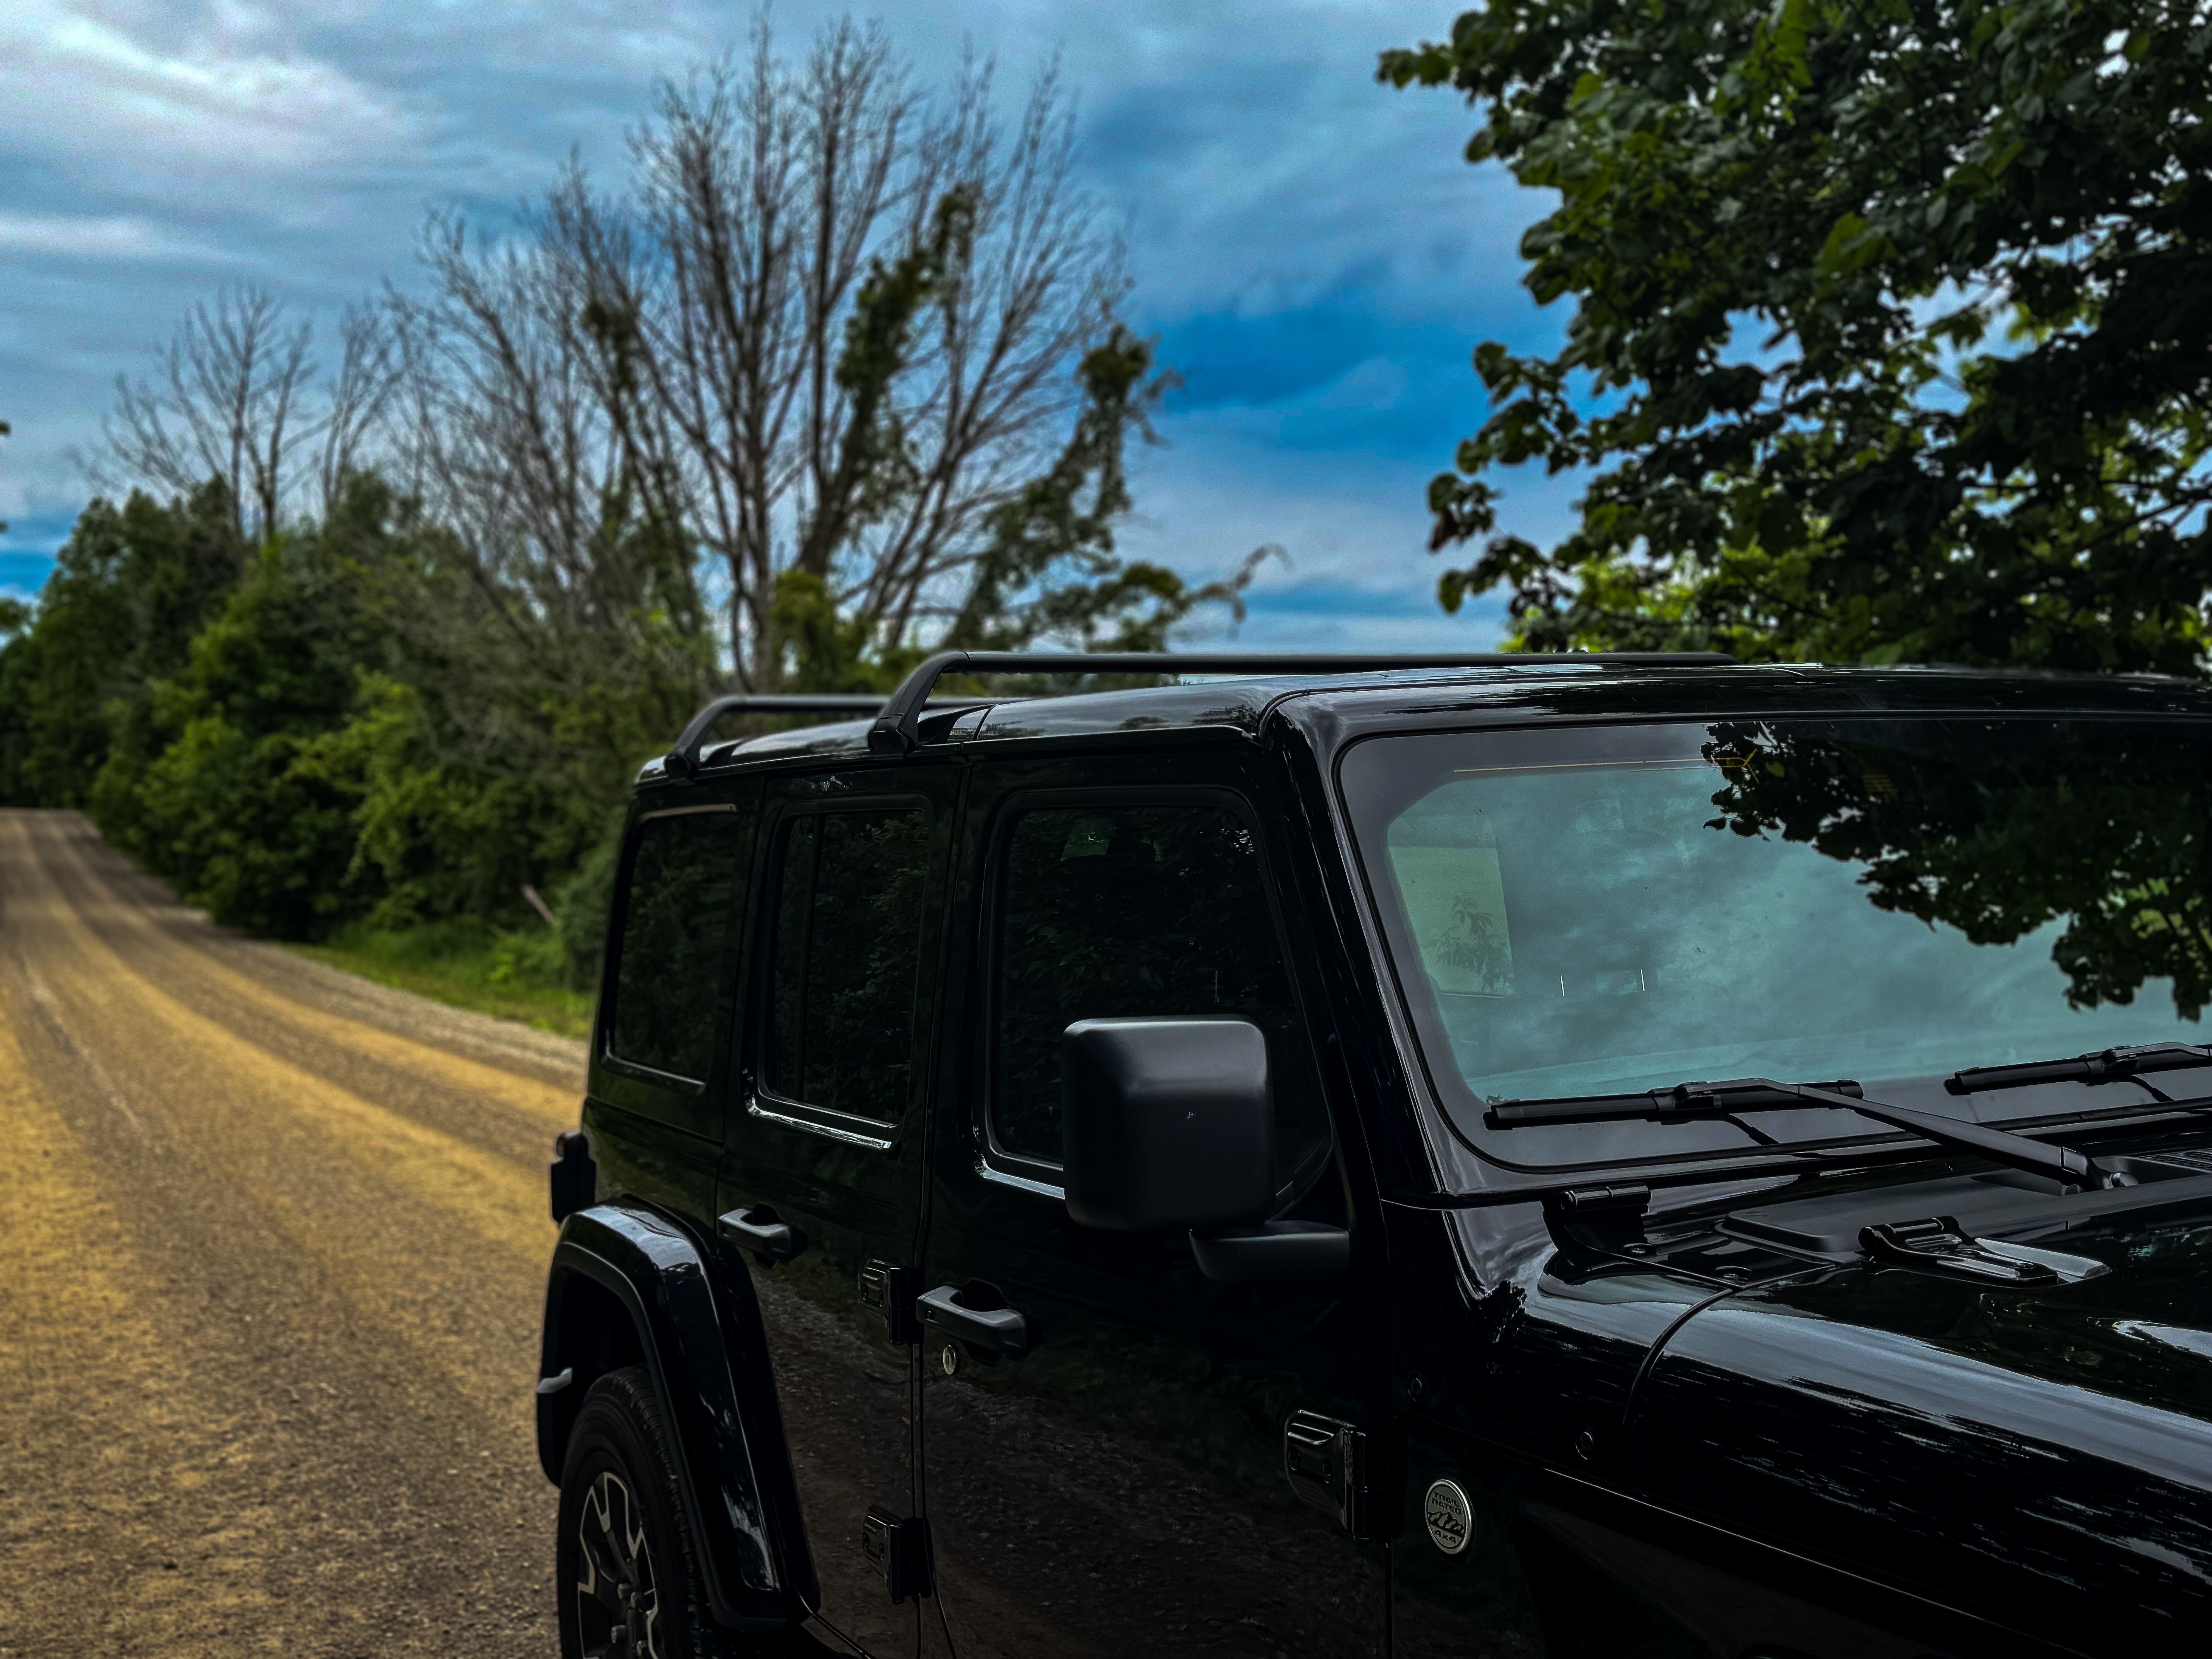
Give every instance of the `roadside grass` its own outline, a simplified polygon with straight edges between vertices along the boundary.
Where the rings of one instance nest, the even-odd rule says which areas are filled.
[[[289,951],[389,987],[567,1036],[587,1036],[592,1012],[593,994],[568,984],[556,943],[549,932],[497,932],[482,925],[456,919],[392,930],[351,927],[321,945],[288,945]]]

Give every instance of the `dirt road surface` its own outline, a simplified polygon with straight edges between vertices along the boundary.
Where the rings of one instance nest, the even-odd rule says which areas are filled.
[[[74,814],[0,812],[0,1655],[544,1656],[555,1651],[550,1569],[555,1495],[535,1466],[530,1400],[544,1267],[553,1243],[544,1171],[554,1134],[577,1117],[583,1045],[421,1001],[218,931],[127,866]]]

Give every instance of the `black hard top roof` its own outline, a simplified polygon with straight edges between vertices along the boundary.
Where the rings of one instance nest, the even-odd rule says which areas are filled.
[[[1271,675],[1001,701],[948,694],[920,708],[915,725],[915,753],[1009,743],[1214,732],[1254,738],[1273,712],[1308,731],[1325,750],[1369,732],[1498,721],[1898,712],[1982,714],[2068,712],[2112,716],[2212,716],[2212,688],[2165,677],[2071,675],[2027,671],[1628,663],[1531,653],[1521,663]],[[640,772],[641,785],[699,770],[781,760],[884,757],[880,715],[696,746],[690,765],[656,759]]]

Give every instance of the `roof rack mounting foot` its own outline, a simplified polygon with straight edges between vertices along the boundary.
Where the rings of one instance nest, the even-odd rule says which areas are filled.
[[[811,693],[789,694],[743,693],[714,697],[691,719],[665,759],[665,767],[670,775],[688,779],[697,773],[700,750],[708,732],[723,718],[734,714],[834,714],[849,718],[878,714],[884,707],[885,699],[878,694]]]

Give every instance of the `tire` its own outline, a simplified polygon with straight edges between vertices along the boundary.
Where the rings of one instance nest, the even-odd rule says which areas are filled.
[[[629,1367],[599,1378],[586,1395],[569,1437],[561,1490],[556,1580],[562,1659],[728,1659],[734,1649],[709,1614],[696,1541],[686,1523],[678,1480],[675,1441],[663,1419],[648,1374],[642,1367]]]

